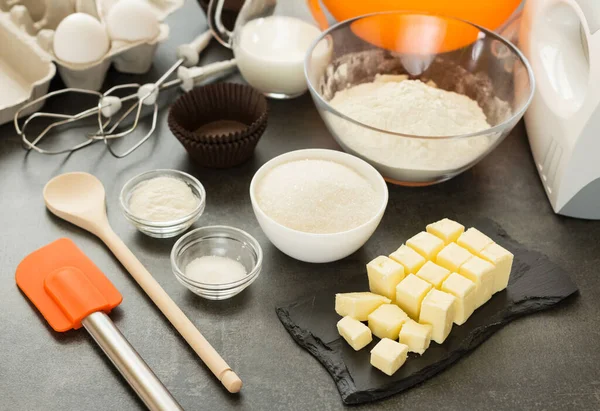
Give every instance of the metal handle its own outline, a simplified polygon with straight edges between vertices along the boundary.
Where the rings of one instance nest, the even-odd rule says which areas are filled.
[[[102,312],[95,312],[82,320],[82,324],[128,382],[148,408],[153,411],[160,411],[183,410],[170,393],[118,329],[107,315]]]
[[[224,4],[224,0],[210,0],[208,7],[207,14],[207,18],[209,26],[214,36],[220,44],[228,48],[232,48],[232,41],[233,33],[226,28],[222,22],[221,17],[223,9]]]

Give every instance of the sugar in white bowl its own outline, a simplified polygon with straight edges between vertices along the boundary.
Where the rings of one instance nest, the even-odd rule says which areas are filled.
[[[357,172],[346,166],[333,161],[313,159],[291,161],[274,167],[258,182],[256,193],[259,207],[270,217],[279,223],[289,228],[304,232],[322,234],[348,231],[365,223],[377,213],[380,201],[370,183]]]
[[[276,247],[288,255],[302,261],[317,263],[336,261],[353,253],[367,241],[376,229],[384,213],[388,199],[387,186],[380,174],[371,165],[356,157],[336,150],[309,149],[290,152],[279,156],[264,164],[255,174],[250,187],[251,202],[258,221],[265,234]]]

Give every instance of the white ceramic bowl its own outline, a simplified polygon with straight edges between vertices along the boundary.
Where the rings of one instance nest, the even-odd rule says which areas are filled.
[[[354,156],[339,151],[322,149],[306,149],[289,152],[274,158],[265,164],[255,173],[250,186],[250,194],[252,206],[257,219],[264,233],[277,248],[286,254],[301,261],[313,263],[324,263],[339,260],[353,253],[366,243],[376,229],[382,218],[388,202],[388,191],[386,183],[378,171],[366,162]],[[381,199],[381,205],[375,215],[368,221],[360,226],[350,230],[337,233],[319,234],[303,232],[286,227],[269,217],[260,209],[255,195],[256,185],[269,171],[278,165],[292,161],[305,159],[316,159],[333,161],[351,168],[360,174],[372,184],[374,190]]]

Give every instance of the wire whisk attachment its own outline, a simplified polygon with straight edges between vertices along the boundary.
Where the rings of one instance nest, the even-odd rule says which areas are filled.
[[[213,63],[199,67],[194,67],[199,61],[198,53],[206,47],[213,35],[207,31],[190,43],[179,46],[177,52],[179,59],[156,82],[141,85],[136,83],[117,85],[102,93],[96,91],[74,88],[67,88],[51,92],[22,106],[14,116],[14,126],[17,133],[21,138],[24,148],[29,151],[33,150],[42,154],[62,154],[76,151],[102,140],[111,154],[120,159],[130,154],[146,142],[155,131],[158,117],[158,97],[160,92],[178,86],[186,92],[210,77],[227,74],[236,68],[235,59]],[[65,114],[40,111],[32,114],[19,125],[19,118],[22,112],[32,106],[48,99],[68,94],[77,94],[99,99],[97,104],[76,114]],[[83,141],[67,148],[53,149],[42,148],[38,145],[57,127],[83,121],[95,116],[97,124],[97,130],[86,135]],[[131,147],[123,152],[117,152],[110,142],[129,136],[137,130],[145,107],[149,107],[152,115],[149,130]],[[34,119],[47,119],[54,120],[32,139],[28,135],[27,131]],[[124,121],[132,116],[133,120],[129,127],[123,128]],[[124,90],[131,90],[131,93],[121,97],[114,95]],[[167,80],[177,71],[176,78],[167,82]],[[131,102],[124,110],[123,105]]]

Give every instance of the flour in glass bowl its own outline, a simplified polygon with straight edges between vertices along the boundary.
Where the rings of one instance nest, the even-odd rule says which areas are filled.
[[[373,82],[360,84],[336,93],[330,102],[331,106],[347,116],[369,126],[393,132],[419,136],[435,137],[473,133],[490,128],[483,111],[475,101],[464,95],[443,90],[416,80],[391,81],[385,76],[377,76]],[[444,139],[424,139],[400,137],[368,129],[329,114],[328,123],[340,140],[352,150],[371,160],[389,167],[428,170],[445,170],[463,166],[485,152],[494,141],[494,136],[488,135],[464,138]]]
[[[135,217],[146,220],[157,222],[163,222],[176,220],[189,215],[198,207],[200,200],[185,182],[175,178],[169,177],[158,177],[142,182],[135,186],[128,203],[129,210]]]

